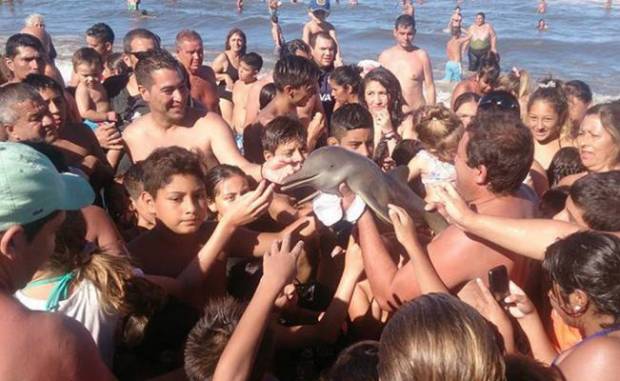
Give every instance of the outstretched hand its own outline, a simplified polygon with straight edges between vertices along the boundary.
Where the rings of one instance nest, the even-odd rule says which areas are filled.
[[[271,201],[273,194],[274,184],[267,185],[267,181],[261,181],[256,189],[241,196],[236,204],[230,208],[228,212],[223,215],[222,220],[223,222],[228,223],[235,227],[238,227],[250,223],[254,221],[267,210]]]
[[[291,235],[286,235],[282,241],[275,241],[272,245],[270,251],[265,254],[263,258],[263,278],[271,282],[275,282],[279,287],[283,287],[291,282],[295,279],[297,266],[297,260],[303,247],[303,241],[298,241],[295,246],[291,249]]]
[[[441,183],[432,187],[434,199],[425,206],[426,211],[436,210],[444,216],[448,221],[448,222],[456,225],[461,229],[465,230],[469,224],[470,219],[476,214],[465,202],[451,183]]]

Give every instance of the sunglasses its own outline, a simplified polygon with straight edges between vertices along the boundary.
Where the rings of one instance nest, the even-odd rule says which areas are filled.
[[[486,110],[515,111],[520,111],[520,106],[517,99],[508,93],[497,93],[485,95],[481,98],[478,105],[479,109]]]

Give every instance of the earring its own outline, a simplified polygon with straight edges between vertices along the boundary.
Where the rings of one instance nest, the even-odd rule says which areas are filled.
[[[574,307],[574,311],[577,312],[579,312],[582,308],[582,306],[578,305]]]

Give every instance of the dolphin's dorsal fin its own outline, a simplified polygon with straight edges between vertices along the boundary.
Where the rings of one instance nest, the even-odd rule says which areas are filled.
[[[406,184],[408,183],[409,170],[408,166],[403,165],[395,168],[391,170],[386,173],[389,177],[398,182],[400,182]]]

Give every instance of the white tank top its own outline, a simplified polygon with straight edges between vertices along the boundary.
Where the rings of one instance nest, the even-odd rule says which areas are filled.
[[[112,315],[105,313],[99,299],[99,293],[93,283],[87,280],[82,280],[78,286],[74,288],[72,294],[66,299],[59,302],[59,307],[57,312],[61,313],[78,321],[89,331],[98,347],[103,360],[111,369],[112,366],[115,343],[115,334],[116,328],[119,318],[119,314]],[[22,304],[31,310],[40,311],[46,311],[46,300],[33,298],[24,294],[20,289],[14,295]]]

